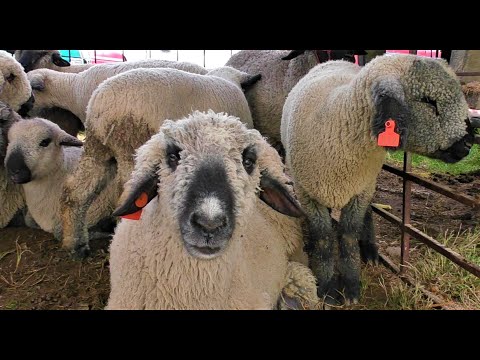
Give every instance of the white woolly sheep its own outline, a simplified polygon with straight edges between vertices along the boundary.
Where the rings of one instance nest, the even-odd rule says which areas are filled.
[[[13,110],[24,116],[31,109],[34,99],[32,93],[32,89],[25,73],[21,65],[9,53],[0,50],[0,101],[8,105]]]
[[[3,228],[9,224],[18,212],[25,208],[25,202],[23,190],[20,186],[15,184],[8,179],[7,172],[4,166],[4,161],[6,153],[8,140],[7,135],[10,128],[13,124],[21,119],[21,117],[5,104],[0,101],[0,200],[0,228]]]
[[[63,59],[59,51],[57,50],[15,50],[15,57],[23,67],[26,72],[41,68],[51,69],[57,71],[71,73],[78,73],[86,70],[96,64],[71,65],[67,60]]]
[[[473,130],[468,120],[468,108],[458,80],[445,61],[419,57],[412,55],[378,56],[363,68],[344,61],[334,61],[316,66],[291,90],[284,107],[281,130],[282,142],[285,147],[287,167],[295,182],[295,189],[308,218],[309,237],[307,246],[312,268],[317,278],[319,295],[332,297],[329,301],[339,300],[337,291],[344,289],[347,301],[358,301],[360,293],[360,255],[363,261],[378,261],[370,203],[375,189],[376,179],[386,155],[386,149],[400,149],[440,159],[447,162],[456,162],[468,155],[473,141]],[[398,143],[390,141],[377,146],[377,138],[383,139],[386,125],[393,125],[392,120],[396,123],[394,130],[398,135]],[[341,215],[336,235],[328,208],[341,208]],[[337,241],[339,253],[338,266],[338,279],[334,274],[334,246]]]
[[[22,186],[29,213],[41,229],[47,232],[54,233],[58,239],[61,232],[60,204],[59,202],[66,176],[73,172],[78,163],[83,151],[80,147],[83,145],[82,141],[66,133],[55,124],[47,120],[39,118],[22,119],[13,123],[8,132],[8,143],[6,155],[4,162],[9,177],[14,183]],[[86,222],[89,229],[98,222],[87,213]],[[96,209],[96,204],[92,204],[92,211]],[[103,199],[99,198],[100,207]]]
[[[288,260],[294,251],[303,250],[302,233],[299,221],[279,213],[297,217],[303,214],[293,194],[289,179],[284,173],[280,157],[257,130],[250,130],[235,117],[220,113],[195,111],[187,117],[176,121],[166,120],[158,133],[137,150],[134,170],[121,197],[121,204],[114,214],[120,216],[139,211],[138,198],[147,197],[152,201],[144,208],[139,221],[122,220],[116,229],[110,249],[111,292],[106,309],[274,309],[286,294],[281,292],[283,288],[294,283],[304,291],[303,299],[310,303],[317,301],[315,279],[307,266]]]
[[[85,225],[84,216],[92,200],[105,188],[110,193],[108,207],[103,208],[105,213],[95,217],[105,217],[112,214],[123,186],[133,167],[133,157],[134,151],[156,133],[165,119],[176,119],[187,115],[193,110],[205,110],[223,111],[238,117],[250,127],[253,127],[249,107],[241,88],[243,82],[251,83],[254,77],[232,68],[214,70],[206,75],[195,74],[175,69],[137,69],[119,74],[103,82],[94,93],[88,105],[87,115],[85,153],[77,169],[66,183],[63,213],[63,246],[79,258],[88,254],[88,237]],[[105,179],[106,169],[113,158],[117,164],[117,174],[115,180],[110,182]]]
[[[37,116],[40,110],[47,109],[55,107],[70,111],[84,123],[86,119],[86,109],[91,96],[100,83],[109,78],[120,73],[133,69],[142,68],[173,68],[199,74],[207,74],[206,69],[198,65],[185,62],[181,62],[162,60],[145,60],[141,61],[129,62],[115,64],[99,64],[87,70],[77,74],[73,73],[63,73],[47,69],[40,69],[29,72],[27,75],[31,83],[35,98],[35,104],[30,114]]]
[[[233,67],[251,74],[261,74],[262,78],[256,85],[245,93],[250,106],[255,128],[261,132],[267,139],[283,156],[283,151],[280,140],[280,126],[283,106],[289,92],[300,79],[312,68],[319,63],[334,59],[343,59],[354,62],[354,55],[361,52],[356,50],[294,50],[290,52],[282,50],[242,50],[231,57],[225,65]]]

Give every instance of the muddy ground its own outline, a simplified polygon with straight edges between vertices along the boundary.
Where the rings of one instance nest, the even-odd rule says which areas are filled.
[[[105,305],[109,295],[108,239],[92,242],[92,256],[82,262],[72,260],[68,254],[62,250],[51,234],[38,230],[23,228],[8,228],[0,230],[0,309],[102,309]],[[479,219],[479,213],[454,201],[413,184],[412,209],[412,223],[434,237],[449,230],[457,231],[475,227]],[[378,181],[374,202],[392,206],[393,213],[401,217],[402,185],[400,178],[382,171]],[[398,262],[400,232],[396,227],[375,215],[377,240],[382,251]],[[455,177],[447,175],[436,175],[431,179],[471,196],[480,196],[480,173]],[[386,296],[385,290],[378,285],[378,281],[372,281],[372,286],[366,290],[357,309],[385,309]],[[366,271],[369,277],[375,279],[381,277],[388,282],[400,281],[381,265],[375,266],[369,265]],[[420,244],[412,240],[412,258]]]

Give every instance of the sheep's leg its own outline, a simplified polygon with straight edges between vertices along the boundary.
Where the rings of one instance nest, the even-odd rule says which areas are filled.
[[[365,216],[363,229],[359,239],[360,252],[361,258],[364,263],[368,263],[370,261],[375,264],[378,264],[379,260],[378,249],[375,239],[374,225],[373,222],[372,210],[370,206],[368,206]]]
[[[317,279],[317,292],[319,297],[327,303],[336,303],[335,296],[331,291],[336,291],[336,287],[337,278],[335,274],[335,259],[334,254],[335,234],[329,209],[303,194],[301,190],[297,191],[302,201],[302,206],[307,215],[304,226],[306,242],[305,243],[305,250],[309,258],[309,265]]]
[[[63,240],[63,247],[71,252],[76,258],[84,258],[89,254],[87,212],[92,203],[106,186],[111,176],[112,168],[110,159],[101,156],[102,152],[92,152],[98,154],[98,156],[90,156],[84,155],[74,173],[65,181],[64,192],[61,202]]]
[[[317,294],[316,280],[311,271],[308,267],[300,263],[293,261],[288,262],[285,283],[278,301],[277,308],[281,310],[285,310],[292,309],[296,310],[307,309],[314,309],[319,301]]]
[[[360,275],[361,263],[360,258],[359,243],[361,236],[365,232],[364,222],[371,198],[365,194],[361,194],[352,198],[348,204],[342,210],[339,225],[339,260],[338,265],[340,289],[344,288],[344,293],[347,303],[352,302],[357,303],[360,296]]]

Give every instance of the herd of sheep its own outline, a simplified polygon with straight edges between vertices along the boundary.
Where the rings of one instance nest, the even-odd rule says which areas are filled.
[[[365,54],[358,50],[245,50],[233,55],[223,67],[209,70],[191,63],[160,60],[147,60],[114,64],[70,66],[56,50],[0,50],[0,228],[19,224],[50,232],[75,259],[89,256],[89,241],[113,234],[110,250],[111,293],[106,309],[313,309],[325,304],[359,302],[361,262],[379,262],[370,204],[387,150],[402,149],[454,163],[468,155],[474,141],[474,130],[460,83],[445,61],[408,55],[378,56],[362,68],[354,63],[354,55]],[[378,142],[392,124],[393,137],[383,144]],[[339,224],[333,224],[331,209],[341,210]],[[82,141],[76,136],[82,131],[86,138]]]

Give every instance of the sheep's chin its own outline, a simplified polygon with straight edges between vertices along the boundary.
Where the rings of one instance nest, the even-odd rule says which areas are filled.
[[[199,247],[197,246],[184,243],[184,245],[187,251],[192,257],[203,260],[208,260],[213,259],[221,255],[224,251],[226,246],[222,246],[214,248],[213,249],[208,247]]]

